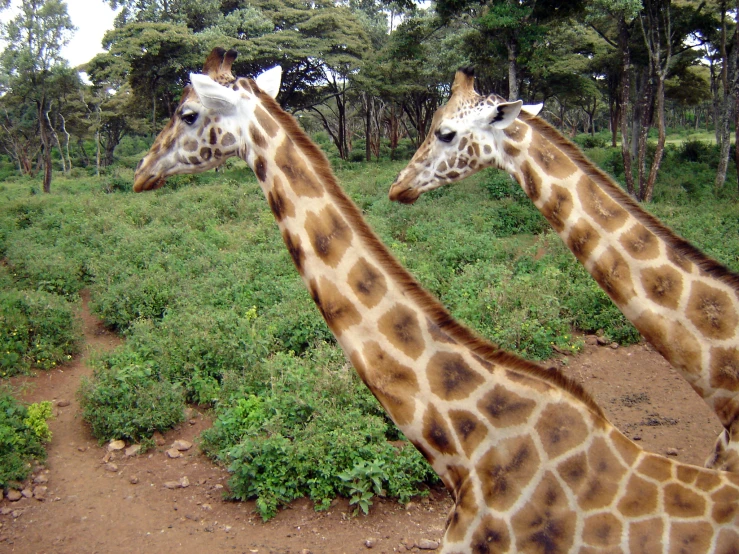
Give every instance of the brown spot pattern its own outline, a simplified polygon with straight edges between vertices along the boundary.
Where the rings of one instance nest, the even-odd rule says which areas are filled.
[[[441,453],[449,455],[453,455],[457,454],[454,439],[447,424],[441,414],[432,403],[426,410],[423,419],[423,429],[422,434],[428,445],[437,453]]]
[[[571,510],[564,491],[552,472],[547,472],[539,483],[527,504],[511,518],[513,532],[519,552],[537,552],[551,554],[569,552],[574,542],[577,519],[577,514]]]
[[[198,146],[198,142],[194,139],[188,138],[183,143],[183,149],[188,152],[194,152],[197,150]]]
[[[419,387],[416,375],[412,369],[398,362],[386,353],[378,343],[373,341],[365,344],[362,351],[364,361],[361,365],[363,369],[360,376],[390,415],[394,422],[399,425],[407,425],[413,421],[415,410],[414,396],[418,393]],[[357,364],[353,357],[352,362],[357,368]]]
[[[670,265],[663,265],[656,268],[646,268],[641,271],[641,281],[648,298],[659,305],[672,309],[676,309],[678,305],[682,291],[682,275]]]
[[[437,342],[451,344],[456,344],[456,342],[435,323],[427,318],[427,329],[433,340]]]
[[[287,230],[283,230],[282,233],[283,240],[285,243],[296,267],[298,271],[302,274],[305,260],[305,254],[301,245],[301,240],[298,235],[294,235]]]
[[[541,211],[544,216],[550,223],[557,232],[561,232],[564,228],[567,221],[570,216],[573,204],[570,192],[566,189],[557,185],[552,185],[550,196],[547,202],[542,206]]]
[[[254,124],[249,124],[249,134],[254,145],[260,148],[265,149],[267,146],[267,142],[265,138],[259,130]],[[226,146],[225,143],[224,141],[224,146]]]
[[[530,436],[523,435],[502,441],[488,451],[479,461],[476,467],[477,472],[481,479],[482,493],[488,507],[501,511],[505,511],[519,498],[523,490],[537,472],[540,462],[534,443]]]
[[[595,262],[592,271],[592,275],[601,287],[613,300],[617,305],[624,306],[635,294],[631,277],[631,272],[629,267],[623,256],[612,247],[608,247]]]
[[[362,319],[360,314],[349,299],[342,295],[334,283],[325,278],[321,278],[318,288],[316,292],[319,299],[317,303],[322,314],[327,323],[336,336],[339,336],[348,328],[359,323]]]
[[[689,554],[709,552],[710,547],[713,535],[713,527],[707,522],[671,522],[670,534],[672,539],[669,554]]]
[[[212,146],[213,145],[217,144],[218,140],[216,131],[217,130],[213,127],[210,128],[209,137],[209,142]]]
[[[568,246],[581,263],[583,263],[588,260],[592,252],[598,244],[600,237],[593,227],[585,220],[581,219],[571,227],[569,234],[566,240]]]
[[[626,487],[626,491],[618,503],[618,509],[625,517],[632,518],[636,518],[648,515],[654,512],[658,504],[659,491],[655,485],[634,474],[630,477]]]
[[[492,515],[486,515],[481,521],[471,538],[471,546],[473,554],[491,554],[499,552],[508,552],[510,547],[510,540],[508,528],[504,521],[493,517]]]
[[[332,205],[328,205],[319,213],[309,212],[306,216],[305,228],[315,252],[322,261],[329,266],[335,268],[339,263],[350,246],[353,238],[353,232],[339,212]]]
[[[441,351],[433,355],[428,364],[427,371],[431,392],[443,400],[459,400],[467,397],[484,382],[484,378],[469,366],[460,354]]]
[[[279,127],[277,123],[261,106],[257,105],[255,109],[255,117],[261,128],[266,132],[269,137],[274,138],[277,134]]]
[[[364,258],[360,258],[351,269],[348,275],[348,280],[349,284],[359,299],[366,307],[371,308],[378,304],[385,295],[387,291],[387,286],[385,278],[380,271]]]
[[[736,348],[729,348],[715,347],[710,350],[710,382],[713,387],[733,391],[739,390],[739,350]]]
[[[634,321],[634,325],[647,340],[675,367],[686,371],[690,368],[700,367],[701,351],[700,345],[692,333],[679,321],[665,321],[665,318],[650,311],[646,311]]]
[[[323,196],[324,191],[323,186],[317,181],[314,172],[308,168],[304,160],[297,151],[294,144],[290,139],[286,139],[277,149],[275,153],[275,162],[285,176],[296,195],[315,198]]]
[[[713,505],[711,516],[714,521],[719,524],[724,524],[733,520],[739,511],[739,489],[728,485],[725,485],[710,496],[714,504]]]
[[[508,390],[500,384],[496,384],[478,403],[478,408],[496,428],[506,428],[526,422],[531,413],[535,407],[536,401],[522,397],[513,392]]]
[[[556,179],[561,179],[572,175],[577,169],[573,162],[558,149],[555,145],[548,141],[540,133],[534,133],[529,150],[530,155],[544,171],[548,175]]]
[[[690,320],[707,338],[720,339],[728,339],[735,335],[737,324],[737,314],[727,293],[701,282],[694,282],[689,296],[686,314]]]
[[[538,421],[534,427],[538,433],[544,449],[551,460],[580,445],[588,433],[588,428],[579,412],[574,408],[564,402],[548,405],[539,417]]]
[[[223,147],[227,147],[233,145],[236,141],[235,137],[234,136],[231,132],[226,132],[223,136],[221,140],[221,144]]]
[[[450,410],[449,417],[454,431],[459,442],[467,457],[470,457],[488,433],[485,424],[478,419],[475,414],[465,410]]]
[[[659,254],[659,243],[655,235],[642,224],[638,223],[634,225],[619,238],[620,242],[627,252],[633,257],[640,260],[647,260],[656,258]]]
[[[380,318],[378,322],[380,332],[397,348],[414,360],[421,354],[425,346],[422,336],[421,330],[416,313],[405,305],[397,304]]]
[[[535,202],[538,200],[541,194],[541,186],[542,182],[540,177],[536,170],[532,168],[528,161],[525,159],[521,165],[521,170],[523,178],[524,190],[531,200]]]
[[[607,547],[614,547],[619,545],[621,541],[622,527],[621,522],[612,514],[605,512],[586,517],[584,521],[583,532],[583,541],[589,545],[602,548]]]
[[[678,517],[698,517],[703,516],[706,510],[706,502],[704,498],[688,488],[678,483],[671,483],[665,486],[663,500],[666,513],[671,516]]]
[[[504,141],[504,152],[509,156],[513,158],[517,157],[520,153],[521,152],[519,148],[510,143],[506,141],[505,143]]]
[[[637,470],[641,475],[662,482],[672,479],[672,469],[673,465],[668,459],[658,456],[647,454],[639,464]]]
[[[516,142],[519,142],[525,137],[527,128],[526,126],[518,122],[515,122],[503,130],[503,131],[506,136]]]
[[[594,182],[588,176],[583,175],[577,184],[577,191],[584,210],[600,225],[607,231],[612,232],[617,230],[622,227],[629,217],[627,212],[609,196]]]
[[[267,196],[268,202],[273,213],[278,221],[280,221],[286,217],[294,217],[296,212],[294,205],[290,199],[286,195],[279,176],[275,176],[272,187]]]
[[[629,550],[631,554],[652,554],[662,551],[662,542],[664,523],[660,517],[629,524],[628,530],[629,546]]]
[[[255,174],[260,182],[265,182],[267,177],[267,168],[265,160],[261,156],[257,156],[257,157],[254,163],[254,170]]]

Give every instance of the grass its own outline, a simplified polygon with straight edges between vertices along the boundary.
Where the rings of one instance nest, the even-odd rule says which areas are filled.
[[[261,515],[269,518],[282,503],[306,494],[323,508],[335,494],[347,494],[363,512],[378,488],[401,500],[422,492],[436,477],[415,449],[403,447],[402,437],[348,365],[300,280],[257,183],[243,164],[231,164],[223,172],[172,179],[166,188],[144,195],[131,194],[132,169],[118,169],[114,175],[55,179],[51,195],[38,195],[38,182],[18,177],[0,184],[0,282],[30,298],[48,298],[48,306],[73,306],[81,287],[90,288],[92,310],[128,339],[121,347],[97,360],[95,375],[80,390],[84,416],[100,441],[116,438],[142,440],[179,422],[187,401],[211,407],[217,423],[201,438],[205,451],[232,471],[231,493],[234,498],[257,498]],[[455,185],[434,191],[409,208],[387,201],[388,186],[406,162],[338,163],[337,176],[378,234],[403,264],[462,321],[494,341],[529,358],[541,360],[563,351],[576,352],[581,345],[578,333],[599,331],[624,344],[637,341],[638,335],[569,252],[524,195],[502,173],[486,171]],[[739,270],[739,211],[734,193],[728,187],[716,195],[712,189],[711,157],[698,147],[699,161],[685,160],[687,150],[670,149],[651,210],[702,249]],[[606,167],[615,160],[612,149],[598,147],[587,152]]]

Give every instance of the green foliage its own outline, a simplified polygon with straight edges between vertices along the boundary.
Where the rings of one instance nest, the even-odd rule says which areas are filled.
[[[25,371],[32,367],[43,369],[49,369],[70,359],[72,355],[77,352],[81,331],[73,306],[62,298],[49,293],[11,289],[0,291],[0,377],[5,378]]]
[[[10,487],[16,487],[30,475],[33,460],[46,460],[46,453],[44,443],[50,441],[51,435],[45,420],[51,417],[51,406],[49,402],[43,402],[26,407],[14,398],[8,389],[0,388],[0,489]]]
[[[414,448],[397,448],[388,442],[393,428],[370,394],[347,365],[340,351],[323,343],[307,359],[279,353],[264,361],[256,376],[246,375],[224,387],[228,400],[219,404],[215,425],[203,434],[203,449],[228,465],[233,475],[230,483],[232,497],[239,499],[256,498],[258,510],[264,519],[272,518],[279,506],[301,496],[308,496],[321,508],[325,509],[337,494],[347,494],[357,498],[356,502],[366,514],[374,494],[386,494],[404,500],[421,493],[420,483],[435,481],[435,475]]]
[[[139,362],[134,354],[122,353],[99,361],[94,371],[93,379],[84,378],[78,393],[81,405],[83,417],[90,425],[93,433],[101,443],[109,440],[120,439],[137,442],[150,437],[154,431],[164,431],[184,420],[184,395],[180,384],[164,381],[159,377],[149,364]]]

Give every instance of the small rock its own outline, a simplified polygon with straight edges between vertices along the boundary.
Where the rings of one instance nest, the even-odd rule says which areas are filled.
[[[410,501],[404,507],[406,511],[409,511],[416,508],[417,504],[411,501]]]
[[[171,448],[166,451],[167,458],[168,457],[173,459],[175,458],[179,458],[183,456],[181,452],[175,448]]]
[[[33,497],[38,500],[41,501],[45,500],[47,492],[47,487],[42,485],[39,485],[33,488]]]
[[[21,516],[23,514],[23,510],[14,510],[10,513],[13,518],[17,518]]]
[[[34,477],[33,482],[36,484],[45,484],[49,481],[47,476],[43,474],[39,474]]]
[[[9,515],[12,511],[12,509],[11,508],[6,506],[7,507],[4,507],[0,508],[0,515],[5,516],[5,515]]]
[[[152,440],[154,441],[157,446],[162,446],[166,443],[162,435],[158,432],[154,432],[152,436]]]
[[[186,477],[188,476],[183,476],[179,481],[179,485],[181,488],[185,488],[189,487],[190,483],[188,478]]]
[[[168,481],[163,484],[164,488],[171,489],[175,489],[180,488],[180,483],[177,481]]]
[[[675,448],[669,448],[666,450],[666,454],[669,456],[677,456],[678,454],[678,450]]]
[[[308,549],[302,549],[300,552],[300,554],[312,554],[312,552]]]
[[[424,550],[433,550],[438,549],[439,543],[435,541],[427,539],[421,539],[416,545],[419,549]]]
[[[375,544],[375,541],[371,539],[368,539],[364,541],[364,543],[365,547],[369,549],[373,548]]]
[[[195,419],[190,419],[188,422],[189,424],[194,426],[197,422]]]
[[[589,335],[585,337],[585,342],[587,345],[594,346],[598,344],[598,337],[594,335]]]
[[[134,485],[139,483],[139,478],[136,476],[134,475],[129,478],[129,483],[134,484]]]
[[[184,440],[175,440],[171,447],[179,451],[186,451],[192,448],[192,443],[188,441]]]
[[[642,437],[639,435],[637,435],[633,437],[633,441],[638,441],[642,440]]]
[[[610,344],[610,348],[615,350],[619,348],[619,344],[617,342],[613,342]]]
[[[105,464],[109,462],[112,459],[114,459],[114,453],[112,452],[107,452],[103,458],[101,463]]]
[[[136,444],[136,445],[129,446],[125,451],[125,456],[127,457],[131,457],[136,455],[140,452],[141,448],[142,448],[140,444]]]
[[[84,446],[80,446],[76,449],[80,452],[85,452],[87,449],[88,448]]]
[[[31,498],[33,495],[33,491],[29,488],[24,488],[21,492],[22,496],[25,498]]]
[[[57,407],[67,407],[70,405],[70,401],[65,399],[64,399],[57,402]]]
[[[107,447],[108,451],[111,452],[122,450],[125,448],[125,442],[122,440],[114,440],[109,443]]]
[[[215,484],[213,487],[214,490],[220,490],[224,488],[225,487],[221,484]]]
[[[206,504],[202,504],[201,508],[204,510],[208,511],[212,511],[212,507],[210,504],[204,503]]]
[[[20,491],[13,489],[9,489],[6,494],[6,497],[9,501],[14,502],[18,501],[23,497]]]
[[[606,337],[602,336],[597,336],[596,340],[598,345],[603,346],[607,345],[610,342]]]
[[[109,472],[116,472],[118,471],[118,467],[116,464],[112,463],[108,462],[110,463],[105,464],[104,469]]]

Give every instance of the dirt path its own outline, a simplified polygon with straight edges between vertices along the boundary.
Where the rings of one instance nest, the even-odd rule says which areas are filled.
[[[347,501],[338,499],[329,511],[316,513],[308,500],[297,501],[266,524],[255,515],[253,503],[223,502],[221,492],[229,477],[226,471],[215,466],[193,447],[180,458],[170,460],[164,453],[177,438],[191,441],[211,423],[201,414],[193,411],[188,422],[168,433],[156,451],[129,458],[118,452],[106,460],[107,449],[99,446],[80,417],[75,394],[82,376],[92,373],[86,363],[91,351],[113,349],[121,339],[107,332],[87,310],[87,297],[82,296],[86,347],[83,354],[66,367],[27,378],[26,401],[53,400],[55,418],[50,424],[53,435],[46,467],[35,474],[48,478],[47,500],[25,499],[12,503],[5,499],[0,502],[0,525],[0,551],[20,553],[83,553],[180,552],[299,553],[305,549],[315,554],[351,553],[367,551],[366,540],[375,552],[405,551],[424,539],[439,541],[451,502],[444,490],[434,490],[429,497],[402,507],[394,502],[376,501],[368,517],[351,517]],[[561,369],[585,384],[614,423],[645,448],[663,454],[674,448],[679,460],[701,465],[721,428],[712,413],[679,376],[651,348],[640,345],[624,348],[590,346]],[[170,490],[163,485],[186,478],[190,486]]]

